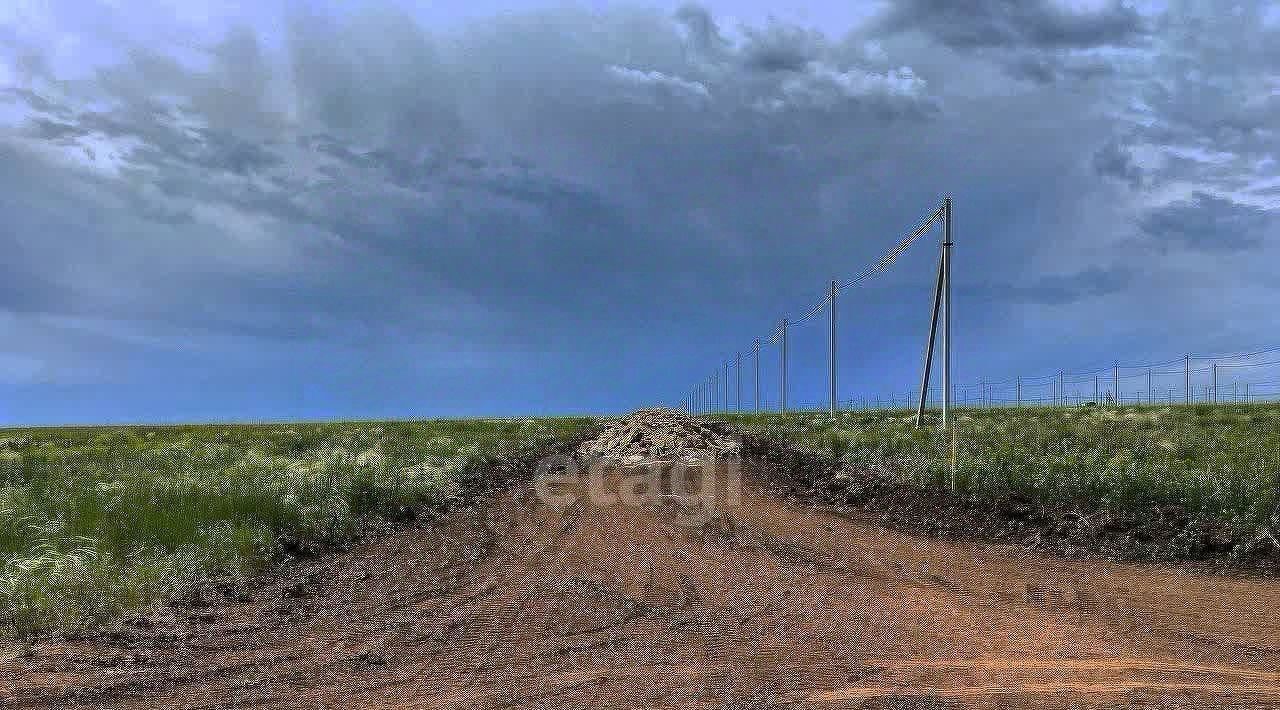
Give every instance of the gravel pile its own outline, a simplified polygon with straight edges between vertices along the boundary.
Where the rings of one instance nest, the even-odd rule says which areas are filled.
[[[579,457],[620,463],[629,465],[651,463],[680,462],[692,463],[713,460],[738,459],[741,453],[741,442],[723,425],[704,422],[677,410],[659,408],[638,410],[608,423],[602,433],[579,446],[577,453]]]

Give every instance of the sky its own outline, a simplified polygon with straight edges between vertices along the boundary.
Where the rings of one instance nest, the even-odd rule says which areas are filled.
[[[462,3],[133,0],[11,0],[0,7],[0,425],[611,413],[679,400],[740,351],[751,376],[750,345],[886,254],[947,196],[953,197],[954,376],[962,384],[1280,346],[1275,320],[1280,286],[1280,2],[1035,0],[911,0],[520,3],[486,0]],[[837,296],[840,398],[904,395],[917,386],[940,241],[936,230],[914,243],[888,270]],[[789,401],[820,402],[826,394],[827,319],[822,315],[790,329]],[[765,403],[778,401],[778,346],[765,342],[760,365]]]

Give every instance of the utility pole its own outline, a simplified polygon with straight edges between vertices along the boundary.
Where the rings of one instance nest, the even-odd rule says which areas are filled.
[[[952,356],[951,349],[951,329],[953,310],[950,270],[953,241],[952,226],[952,198],[948,195],[944,201],[944,223],[943,268],[945,317],[943,332],[943,376],[942,383],[944,394],[941,425],[944,430],[948,427],[950,404],[950,392]]]
[[[1118,361],[1113,363],[1113,392],[1115,393],[1116,397],[1115,396],[1117,406],[1119,406],[1120,402],[1118,380]]]
[[[755,338],[753,342],[753,347],[754,355],[753,359],[754,363],[754,397],[755,413],[760,413],[760,380],[759,376],[760,370],[760,338]]]
[[[1016,405],[1019,409],[1021,407],[1022,393],[1022,379],[1020,376],[1017,378],[1016,391]]]
[[[1211,402],[1213,405],[1217,405],[1219,400],[1218,393],[1218,376],[1217,378],[1218,367],[1217,363],[1212,363],[1212,383]]]
[[[723,396],[722,409],[725,413],[729,413],[729,372],[730,366],[728,361],[725,361],[724,366]]]
[[[836,307],[837,281],[831,280],[829,290],[829,320],[830,324],[829,345],[829,414],[834,416],[837,408],[837,315]]]
[[[1190,355],[1186,354],[1184,358],[1184,389],[1185,403],[1189,405],[1191,402],[1190,375]]]
[[[781,358],[780,379],[780,413],[785,415],[787,411],[787,329],[788,323],[786,317],[780,320],[780,354]]]
[[[716,412],[717,400],[719,397],[719,366],[716,370],[712,370],[712,376],[708,377],[707,383],[712,393],[712,413]]]
[[[742,408],[741,375],[741,353],[739,350],[736,354],[736,364],[735,368],[736,380],[736,393],[735,397],[736,409],[740,413]]]
[[[1095,404],[1099,403],[1099,376],[1095,373],[1095,379],[1094,402]]]
[[[931,371],[934,345],[938,321],[939,311],[943,295],[946,264],[946,254],[945,250],[940,254],[938,274],[930,321],[930,327],[924,355],[920,395],[916,416],[915,426],[919,427],[922,423]],[[944,393],[944,411],[946,403],[946,398]]]

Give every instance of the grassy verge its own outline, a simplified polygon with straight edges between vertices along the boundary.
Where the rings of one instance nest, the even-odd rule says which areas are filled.
[[[590,424],[589,419],[446,421],[18,429],[0,430],[0,636],[93,625],[116,618],[129,610],[176,595],[210,576],[248,575],[280,553],[282,540],[338,542],[352,535],[361,519],[412,506],[442,503],[459,494],[464,473],[491,457],[564,438]]]
[[[1280,474],[1280,404],[1232,404],[1217,405],[991,409],[960,409],[955,412],[954,436],[939,431],[935,412],[919,430],[913,426],[914,414],[902,411],[839,412],[833,417],[824,412],[716,416],[758,433],[781,434],[808,447],[823,450],[855,468],[877,472],[895,482],[911,486],[953,489],[960,495],[978,499],[1015,496],[1051,505],[1075,502],[1080,508],[1121,512],[1150,507],[1173,508],[1232,531],[1231,538],[1245,540],[1276,523]]]

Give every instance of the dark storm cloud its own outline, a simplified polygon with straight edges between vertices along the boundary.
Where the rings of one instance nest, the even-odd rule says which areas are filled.
[[[87,135],[91,132],[84,127],[68,123],[64,123],[41,117],[34,117],[29,122],[25,132],[27,136],[35,139],[56,142],[72,142],[76,139]]]
[[[71,114],[66,107],[51,101],[38,93],[27,89],[16,87],[0,88],[0,99],[7,103],[22,102],[34,112],[49,114],[59,117],[66,117]]]
[[[1188,15],[1180,24],[1138,22],[1120,4],[1093,11],[1061,10],[1048,3],[974,3],[963,17],[934,2],[897,2],[884,24],[835,38],[777,20],[727,37],[707,10],[690,4],[673,14],[642,10],[514,12],[445,37],[431,34],[398,10],[364,10],[339,18],[290,11],[273,42],[248,27],[234,28],[191,63],[154,48],[129,50],[79,83],[26,83],[4,95],[27,112],[0,163],[0,233],[25,236],[0,265],[0,310],[120,324],[121,329],[173,338],[192,333],[269,341],[465,343],[509,369],[505,353],[556,352],[556,367],[574,370],[598,361],[637,372],[681,347],[711,350],[750,338],[788,307],[811,303],[829,278],[847,276],[875,260],[946,193],[956,195],[960,289],[983,296],[964,331],[1008,338],[1005,315],[1020,308],[1115,308],[1147,275],[1127,270],[1107,245],[1132,233],[1131,201],[1150,183],[1240,180],[1274,148],[1263,115],[1273,105],[1252,79],[1271,70],[1261,50],[1233,70],[1197,24],[1236,38],[1259,36],[1243,19]],[[931,272],[932,254],[922,245],[873,288],[849,294],[850,313],[900,307]],[[1175,145],[1233,152],[1219,164],[1187,159],[1140,166],[1135,155]],[[875,312],[860,321],[880,341],[897,338],[899,319]],[[1135,44],[1154,54],[1135,64],[1091,51]],[[989,274],[1015,274],[1010,286],[982,290]],[[1192,237],[1174,237],[1164,243],[1191,252],[1203,247]],[[1204,58],[1204,77],[1189,77],[1183,62]],[[1193,60],[1159,57],[1165,43]],[[1204,221],[1203,232],[1243,223]],[[1177,219],[1152,212],[1142,225]]]
[[[1150,211],[1141,218],[1140,226],[1143,232],[1163,247],[1176,245],[1204,252],[1227,252],[1254,249],[1267,242],[1273,242],[1280,238],[1280,221],[1275,213],[1211,194],[1196,192],[1190,199],[1178,201]]]
[[[1090,48],[1131,43],[1146,33],[1145,24],[1139,13],[1120,0],[1112,0],[1103,7],[1095,10],[1077,10],[1065,8],[1052,0],[974,0],[967,2],[948,0],[892,0],[889,9],[880,20],[880,27],[891,32],[914,30],[925,32],[947,46],[958,49],[999,48]]]
[[[1108,296],[1122,292],[1134,282],[1134,273],[1125,267],[1099,268],[1094,267],[1068,275],[1052,275],[1042,277],[1031,284],[992,288],[986,297],[1025,303],[1052,305],[1064,305],[1087,299]]]
[[[796,72],[804,70],[809,63],[818,59],[823,49],[824,38],[818,33],[774,22],[763,30],[748,30],[746,43],[741,51],[742,60],[745,67],[750,70],[766,72]]]
[[[1134,188],[1140,187],[1143,179],[1143,171],[1134,161],[1130,152],[1117,141],[1112,140],[1094,153],[1092,164],[1098,175],[1117,179],[1125,182]]]
[[[982,0],[960,3],[943,0],[893,0],[873,22],[873,32],[894,36],[906,33],[920,33],[942,46],[964,55],[983,59],[998,67],[1010,78],[1039,85],[1093,81],[1112,76],[1117,70],[1115,63],[1121,59],[1114,50],[1129,50],[1149,44],[1151,32],[1148,21],[1134,9],[1117,0],[1093,9],[1066,7],[1056,0]]]
[[[1189,182],[1223,191],[1235,191],[1275,173],[1266,160],[1280,153],[1280,134],[1274,130],[1275,116],[1280,114],[1280,98],[1275,81],[1280,72],[1280,24],[1265,19],[1274,3],[1260,0],[1233,3],[1230,9],[1179,0],[1172,0],[1168,13],[1155,20],[1157,48],[1135,72],[1127,109],[1136,112],[1122,137],[1127,145],[1145,145],[1157,150],[1176,149],[1167,159],[1146,169],[1147,182],[1152,188]],[[1211,159],[1188,159],[1186,152],[1211,154]]]
[[[685,4],[677,10],[674,16],[678,21],[686,27],[689,34],[691,48],[697,52],[710,55],[722,53],[727,49],[728,43],[722,35],[716,21],[705,8],[696,4]]]
[[[1064,80],[1084,80],[1104,78],[1114,75],[1117,71],[1113,66],[1097,59],[1066,57],[1051,53],[1022,52],[1002,60],[1000,63],[1011,77],[1030,81],[1040,84],[1049,84]]]
[[[56,137],[90,137],[118,142],[119,176],[65,199],[99,199],[102,219],[119,223],[93,237],[98,240],[141,231],[114,259],[171,279],[180,292],[152,291],[152,297],[95,296],[93,282],[76,285],[82,300],[60,301],[49,311],[261,337],[332,337],[363,323],[395,322],[401,330],[431,332],[443,325],[411,313],[422,293],[450,293],[468,303],[451,332],[477,332],[476,312],[487,313],[486,339],[510,326],[507,337],[539,340],[573,324],[615,329],[665,291],[686,289],[683,275],[755,238],[774,242],[797,230],[817,229],[762,206],[806,197],[876,141],[882,126],[925,118],[939,109],[925,82],[905,68],[868,65],[810,32],[774,23],[736,43],[725,42],[708,16],[688,7],[678,19],[641,11],[601,16],[556,11],[512,18],[461,36],[447,59],[429,36],[400,15],[365,15],[346,25],[310,15],[292,16],[286,43],[289,72],[269,62],[254,36],[240,28],[212,49],[208,69],[192,69],[153,51],[130,51],[124,62],[104,67]],[[254,263],[258,240],[294,260],[301,251],[307,259],[280,272]],[[555,38],[601,25],[596,45],[567,45]],[[249,237],[206,242],[227,225],[252,231]],[[385,270],[367,279],[350,268],[354,257]],[[66,225],[39,227],[60,232],[66,249],[78,238]],[[115,288],[117,270],[103,265],[103,289]],[[608,284],[583,300],[580,283]],[[165,240],[163,230],[184,230],[186,238]],[[284,95],[298,97],[292,108],[277,105]],[[213,312],[197,303],[223,304]]]

